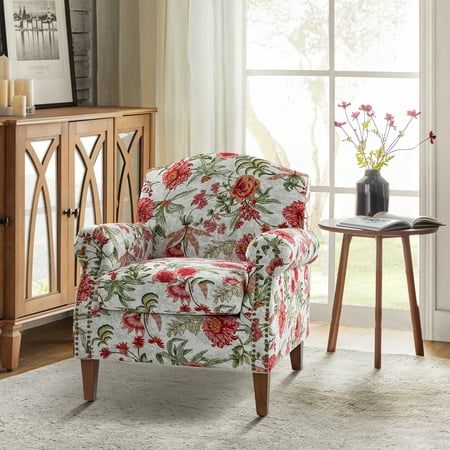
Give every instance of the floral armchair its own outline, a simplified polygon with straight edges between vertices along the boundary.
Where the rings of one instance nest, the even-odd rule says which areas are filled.
[[[267,415],[270,373],[281,357],[290,353],[293,370],[301,370],[303,341],[308,334],[309,314],[310,263],[317,257],[318,239],[308,229],[305,208],[309,193],[308,176],[254,157],[223,153],[215,155],[199,155],[148,172],[142,190],[135,224],[107,224],[86,228],[79,233],[76,242],[76,253],[82,269],[74,320],[75,352],[81,360],[85,400],[95,400],[99,360],[203,367],[238,368],[248,367],[253,373],[257,412],[261,417]]]

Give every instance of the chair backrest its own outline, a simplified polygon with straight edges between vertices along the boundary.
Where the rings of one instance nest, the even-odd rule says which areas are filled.
[[[154,247],[153,257],[197,257],[206,258],[245,259],[245,251],[251,239],[265,231],[285,227],[306,228],[306,204],[309,193],[309,180],[307,175],[285,168],[279,167],[268,161],[249,156],[230,153],[196,155],[163,168],[152,169],[147,173],[139,202],[137,222],[146,224],[153,231]]]

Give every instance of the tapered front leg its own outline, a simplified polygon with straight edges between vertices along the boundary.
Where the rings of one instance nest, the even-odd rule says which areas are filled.
[[[302,341],[299,345],[290,352],[291,366],[293,370],[302,370],[303,366],[303,343]]]
[[[0,341],[0,356],[1,362],[3,367],[9,371],[13,370],[18,368],[19,362],[20,351],[21,343],[21,325],[8,324],[4,324],[1,328]]]
[[[82,359],[81,362],[82,377],[83,381],[84,399],[90,402],[94,401],[96,398],[98,380],[99,364],[99,360],[91,359]]]
[[[258,416],[263,417],[268,415],[269,406],[270,388],[270,373],[258,373],[254,372],[253,377],[254,391],[255,395],[256,409]]]

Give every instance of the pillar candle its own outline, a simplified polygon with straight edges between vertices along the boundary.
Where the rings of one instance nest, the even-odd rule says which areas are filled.
[[[9,86],[8,98],[8,102],[9,106],[12,106],[12,100],[15,94],[15,84],[14,80],[9,80],[8,86]]]
[[[8,91],[8,80],[0,79],[0,107],[7,107],[8,105],[9,92]]]
[[[13,115],[20,116],[26,116],[26,96],[22,95],[14,95],[12,104],[13,110]]]
[[[34,84],[32,79],[23,79],[22,82],[21,90],[20,94],[26,96],[27,106],[27,107],[31,107],[34,106]]]
[[[21,79],[16,79],[14,85],[15,83],[14,91],[15,95],[23,95],[23,80]]]
[[[11,61],[7,56],[3,55],[1,56],[0,57],[0,79],[8,80],[12,78],[12,68]]]

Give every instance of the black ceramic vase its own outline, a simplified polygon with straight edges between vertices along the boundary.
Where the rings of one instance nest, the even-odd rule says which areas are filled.
[[[363,178],[357,182],[357,186],[356,215],[361,215],[372,216],[376,213],[382,211],[388,211],[389,199],[389,184],[380,174],[380,170],[366,170]]]

